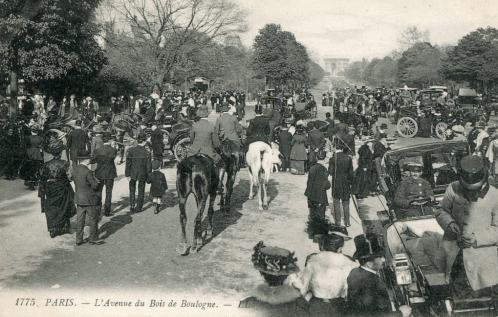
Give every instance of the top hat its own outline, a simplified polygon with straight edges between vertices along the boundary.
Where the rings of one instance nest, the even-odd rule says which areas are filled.
[[[196,112],[196,116],[199,117],[204,118],[209,116],[210,112],[208,107],[206,106],[208,105],[202,105],[200,106],[199,106]]]
[[[77,155],[77,159],[86,159],[90,158],[90,152],[87,150],[80,150]]]
[[[473,190],[481,188],[485,181],[487,177],[487,169],[483,158],[475,155],[467,155],[460,160],[459,175],[461,184],[468,189]]]
[[[265,246],[263,241],[260,241],[254,248],[254,253],[252,256],[252,260],[255,269],[268,274],[277,276],[288,275],[293,273],[297,273],[299,269],[296,264],[297,260],[294,256],[295,253],[285,249],[277,247],[269,247]]]
[[[262,104],[257,104],[255,105],[255,109],[254,109],[256,114],[262,114],[263,110],[263,108]]]
[[[374,259],[378,257],[385,257],[385,251],[380,245],[376,236],[374,235],[369,236],[370,239],[367,239],[363,233],[362,235],[355,236],[354,241],[356,248],[356,250],[353,256],[354,260],[363,259],[368,261]]]
[[[388,129],[388,127],[386,123],[382,123],[380,127],[380,129]]]

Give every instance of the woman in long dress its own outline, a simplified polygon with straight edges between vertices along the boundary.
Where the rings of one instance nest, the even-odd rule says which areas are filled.
[[[358,166],[354,174],[353,183],[351,189],[352,194],[355,194],[359,198],[364,198],[371,194],[371,192],[375,190],[377,183],[377,176],[375,168],[373,145],[373,140],[368,140],[365,144],[361,146],[358,152],[359,157],[358,162]]]
[[[53,155],[52,159],[42,165],[39,171],[39,196],[41,199],[41,209],[46,217],[48,230],[51,238],[70,232],[70,218],[76,214],[76,208],[74,202],[74,192],[71,186],[69,178],[70,174],[70,162],[61,159],[61,154],[64,147],[63,141],[59,137],[49,134],[45,140],[45,151]]]
[[[290,155],[290,165],[292,174],[301,175],[305,175],[305,163],[308,159],[307,151],[308,145],[308,139],[306,136],[302,127],[297,127],[295,133],[291,142],[292,149]]]

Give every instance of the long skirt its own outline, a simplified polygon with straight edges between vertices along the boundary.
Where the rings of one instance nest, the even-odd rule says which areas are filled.
[[[356,194],[358,198],[363,198],[369,195],[376,190],[377,184],[377,175],[375,169],[367,169],[367,171],[364,171],[363,168],[358,167],[354,175],[353,183],[351,189],[352,194]]]
[[[74,192],[68,180],[56,180],[54,181],[43,182],[40,189],[41,203],[41,208],[46,217],[48,230],[52,238],[66,233],[70,227],[70,218],[76,215],[76,208],[74,202]]]
[[[290,162],[291,172],[292,174],[299,175],[304,175],[305,173],[305,161],[303,160],[291,160]]]

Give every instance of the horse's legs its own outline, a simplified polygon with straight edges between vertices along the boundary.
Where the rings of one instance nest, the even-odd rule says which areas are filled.
[[[202,223],[203,213],[206,203],[207,197],[202,197],[202,198],[198,200],[197,209],[197,215],[194,222],[194,235],[191,250],[192,254],[193,253],[197,252],[197,248],[202,246]]]
[[[188,248],[186,234],[186,229],[187,217],[185,208],[186,198],[187,197],[179,197],[180,218],[180,222],[182,230],[182,237],[178,247],[178,252],[182,255],[186,253]]]
[[[249,196],[248,198],[252,200],[254,198],[253,187],[255,185],[253,179],[254,176],[253,175],[252,170],[250,165],[248,163],[248,169],[250,184],[250,189]]]
[[[263,185],[263,191],[264,189],[264,185],[261,179],[261,171],[259,171],[257,175],[258,175],[258,197],[259,209],[260,211],[264,210],[263,205],[263,203],[261,193],[262,188],[261,188]],[[269,171],[265,171],[265,173],[269,173]]]
[[[225,214],[231,213],[230,212],[231,198],[235,181],[236,175],[236,171],[231,171],[231,172],[227,174],[226,193],[224,209]]]
[[[215,191],[210,194],[208,212],[208,224],[206,232],[206,236],[205,239],[208,240],[212,238],[213,227],[212,224],[212,219],[214,212],[214,204],[216,197],[216,191]]]

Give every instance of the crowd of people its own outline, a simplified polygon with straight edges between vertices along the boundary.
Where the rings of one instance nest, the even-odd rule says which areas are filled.
[[[164,148],[160,114],[170,113],[174,107],[179,121],[193,119],[188,156],[200,154],[210,157],[218,168],[220,181],[224,179],[226,166],[218,151],[221,143],[227,141],[233,152],[242,153],[241,161],[250,143],[259,141],[272,145],[273,161],[276,170],[299,175],[308,174],[305,195],[309,206],[308,237],[318,242],[319,252],[308,256],[305,266],[301,271],[292,252],[276,247],[266,247],[262,241],[255,247],[252,262],[266,281],[244,304],[274,316],[335,316],[348,314],[354,316],[411,315],[411,308],[403,305],[393,312],[386,286],[379,274],[384,265],[386,253],[375,236],[360,235],[354,238],[356,253],[351,256],[342,254],[344,243],[350,239],[346,228],[351,225],[349,204],[352,196],[363,198],[378,192],[378,181],[375,160],[382,157],[390,148],[387,123],[378,124],[376,119],[360,134],[341,113],[347,113],[347,107],[335,113],[326,113],[324,126],[318,120],[309,122],[286,120],[286,114],[295,112],[292,95],[283,109],[275,109],[259,103],[255,106],[255,118],[245,122],[245,96],[235,93],[215,93],[209,98],[203,93],[193,94],[170,92],[161,97],[154,94],[146,98],[112,98],[108,108],[102,107],[89,96],[80,104],[72,97],[59,105],[49,100],[45,108],[42,95],[35,94],[39,103],[31,112],[28,98],[20,103],[20,112],[28,120],[23,127],[24,148],[15,147],[18,125],[8,125],[2,140],[2,157],[6,179],[14,179],[17,172],[31,190],[38,186],[42,212],[46,215],[48,231],[52,238],[73,232],[70,219],[76,215],[76,245],[105,243],[99,236],[98,224],[102,216],[112,216],[112,194],[117,172],[116,164],[125,163],[124,176],[128,179],[130,211],[139,214],[144,208],[146,183],[151,184],[150,189],[155,215],[161,211],[162,198],[168,189],[166,177],[161,171]],[[497,172],[498,145],[494,130],[483,122],[476,122],[467,137],[459,127],[451,130],[469,141],[471,155],[461,158],[459,173],[448,188],[440,205],[425,209],[425,214],[435,214],[435,219],[424,224],[452,243],[445,252],[451,257],[445,268],[453,286],[461,292],[495,295],[498,282],[497,264],[484,257],[492,251],[496,254],[498,209],[493,199],[497,189],[489,186],[488,175],[495,176]],[[435,201],[431,185],[420,177],[423,166],[414,161],[402,167],[406,176],[396,189],[395,202],[400,210],[398,218],[418,216],[426,201]],[[124,113],[128,115],[139,114],[141,119],[131,146],[125,148],[123,139],[126,129],[111,129],[111,123]],[[66,134],[56,130],[47,130],[46,122],[54,122],[50,114],[63,118],[67,114],[76,119],[73,130]],[[416,229],[398,221],[387,236]],[[326,220],[329,188],[332,192],[332,221]],[[25,162],[17,170],[12,163],[22,156]],[[219,114],[214,125],[207,119],[213,111]],[[403,245],[393,238],[392,253]],[[89,237],[84,237],[84,225],[90,226]],[[357,169],[353,169],[353,159],[357,160]],[[356,142],[363,143],[356,152]],[[472,266],[476,273],[468,273]]]

